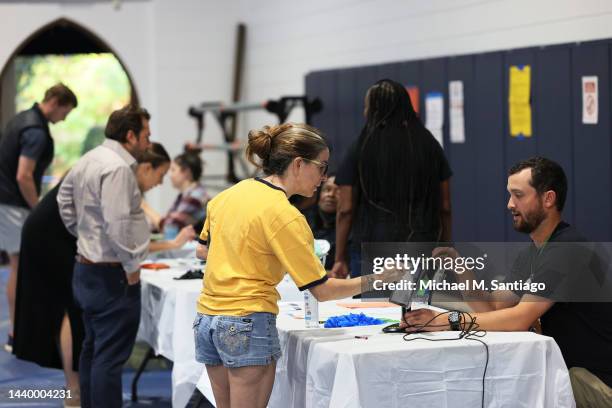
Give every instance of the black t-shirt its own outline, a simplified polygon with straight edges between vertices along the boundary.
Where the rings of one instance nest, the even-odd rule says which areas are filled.
[[[363,195],[357,195],[359,201],[355,204],[353,221],[351,231],[351,248],[359,251],[362,242],[380,242],[403,241],[407,238],[403,236],[404,227],[397,224],[397,217],[371,205]],[[416,242],[425,242],[436,241],[440,226],[439,211],[433,211],[427,204],[427,197],[421,197],[418,201],[413,203],[411,218],[416,226],[410,241]],[[428,130],[421,125],[411,127],[409,137],[418,137],[423,144],[433,151],[433,160],[431,160],[431,171],[440,182],[447,180],[453,175],[442,148]],[[359,159],[359,140],[356,140],[348,149],[338,169],[335,181],[336,185],[345,185],[352,186],[355,194],[359,181],[358,165]],[[371,220],[374,226],[372,231],[366,231],[367,220]],[[398,174],[398,177],[405,177],[408,184],[409,180],[405,175]],[[410,156],[405,158],[410,161]]]
[[[579,244],[564,245],[563,243],[586,243],[586,239],[567,223],[560,222],[545,245],[539,249],[532,245],[520,254],[515,261],[510,277],[510,281],[522,280],[527,282],[544,283],[547,288],[542,292],[538,292],[537,296],[555,300],[555,304],[540,318],[543,334],[554,338],[562,353],[567,367],[584,367],[597,376],[612,388],[612,303],[591,302],[557,301],[561,299],[570,300],[574,297],[584,296],[584,293],[576,293],[573,297],[571,292],[584,291],[585,267],[589,261],[585,256],[584,247]],[[514,291],[519,297],[530,292]]]
[[[335,217],[335,213],[331,214],[326,214],[320,211],[317,204],[312,206],[302,211],[312,231],[314,238],[326,240],[330,243],[330,249],[327,255],[325,263],[325,269],[329,270],[332,269],[335,259],[335,244],[336,238]]]

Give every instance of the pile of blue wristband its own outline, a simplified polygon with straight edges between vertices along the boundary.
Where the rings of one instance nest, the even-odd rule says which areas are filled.
[[[325,328],[333,328],[344,327],[361,326],[384,324],[384,321],[380,319],[369,317],[362,313],[356,314],[351,313],[347,315],[333,316],[327,319],[324,325]]]

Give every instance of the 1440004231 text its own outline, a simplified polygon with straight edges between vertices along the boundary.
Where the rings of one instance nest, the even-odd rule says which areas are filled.
[[[48,389],[12,389],[8,391],[8,398],[11,399],[71,399],[71,390],[57,389],[52,390]]]

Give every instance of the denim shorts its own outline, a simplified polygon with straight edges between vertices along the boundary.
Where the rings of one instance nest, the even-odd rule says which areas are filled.
[[[280,358],[281,353],[276,323],[276,315],[269,313],[259,312],[243,316],[209,315],[198,313],[194,321],[193,326],[195,341],[196,360],[207,365],[223,365],[230,368],[259,365],[267,365]]]

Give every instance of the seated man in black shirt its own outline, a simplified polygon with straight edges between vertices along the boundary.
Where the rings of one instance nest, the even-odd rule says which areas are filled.
[[[586,241],[573,227],[562,221],[561,212],[564,206],[567,190],[567,180],[562,168],[556,163],[542,157],[536,157],[519,163],[510,169],[507,188],[510,194],[508,206],[513,218],[513,226],[517,231],[529,234],[533,244],[518,256],[511,271],[509,281],[521,281],[529,283],[544,283],[546,289],[536,294],[519,290],[482,292],[478,301],[470,303],[480,329],[494,331],[527,331],[539,318],[543,334],[553,337],[559,346],[570,372],[573,390],[578,407],[612,407],[612,303],[604,303],[584,289],[584,282],[593,279],[593,270],[609,268],[608,262],[593,262],[594,257],[585,258]],[[406,313],[404,324],[408,332],[419,330],[437,331],[446,324],[449,329],[448,315],[441,315],[431,321],[437,313],[429,309],[420,309]],[[452,248],[436,248],[435,256],[457,257],[458,253]],[[569,301],[568,288],[584,300],[593,299],[586,302]],[[458,281],[468,281],[475,276],[470,272],[456,275]],[[599,288],[610,284],[603,274],[603,283]]]

